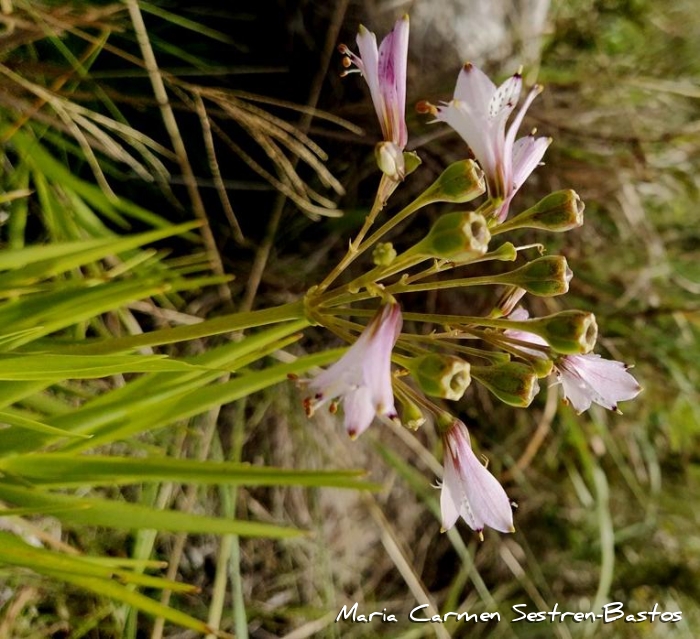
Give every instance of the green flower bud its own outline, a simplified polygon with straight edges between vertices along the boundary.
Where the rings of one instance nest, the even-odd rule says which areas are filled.
[[[429,395],[451,400],[460,400],[470,384],[471,380],[469,363],[459,358],[453,356],[434,354],[429,354],[413,358],[407,367],[422,391]]]
[[[514,285],[534,295],[546,297],[560,295],[568,292],[569,283],[574,273],[569,269],[566,259],[562,256],[544,256],[531,261],[516,270],[492,277],[494,282]]]
[[[425,199],[432,202],[450,202],[459,204],[468,202],[483,194],[486,189],[485,181],[483,172],[473,160],[462,160],[449,165],[433,184],[421,195],[421,199]]]
[[[417,430],[425,423],[426,419],[420,407],[408,397],[400,397],[399,400],[402,406],[401,415],[401,421],[404,426],[411,430]]]
[[[374,249],[372,255],[373,263],[377,266],[387,267],[395,260],[397,253],[391,242],[377,244]]]
[[[513,322],[513,328],[533,333],[538,335],[547,341],[550,346],[559,353],[568,354],[578,354],[590,352],[595,345],[598,331],[595,317],[592,313],[576,310],[569,310],[548,316],[520,322]]]
[[[534,206],[507,221],[499,227],[498,233],[518,228],[532,228],[558,232],[566,231],[579,227],[583,224],[583,213],[585,206],[575,191],[571,190],[562,190],[549,194]]]
[[[534,357],[528,361],[529,365],[533,368],[538,378],[542,379],[550,375],[554,367],[554,363],[551,359],[543,357]]]
[[[453,261],[465,261],[480,257],[486,253],[490,237],[490,233],[485,219],[481,214],[474,212],[453,212],[441,216],[433,226],[426,237],[421,241],[406,251],[405,255],[422,255],[429,257],[447,259]]]
[[[381,171],[398,183],[405,178],[405,169],[404,156],[402,150],[393,142],[384,141],[377,144],[375,148],[375,155],[377,163]]]
[[[538,376],[531,366],[516,362],[508,362],[489,366],[471,366],[471,375],[503,402],[509,405],[519,407],[528,407],[539,391]]]
[[[415,151],[408,152],[404,151],[403,153],[404,165],[405,168],[404,173],[404,177],[408,176],[418,168],[422,163],[422,161]]]
[[[516,261],[518,253],[514,245],[510,242],[506,242],[497,248],[489,252],[487,256],[488,258],[499,261]]]

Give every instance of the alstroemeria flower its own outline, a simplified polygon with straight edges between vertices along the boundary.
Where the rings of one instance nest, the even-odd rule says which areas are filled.
[[[442,530],[451,529],[460,515],[472,529],[480,533],[487,526],[504,533],[514,532],[511,503],[499,482],[476,456],[471,447],[469,434],[465,424],[457,420],[443,436],[444,450],[444,474],[442,482],[441,500]]]
[[[494,216],[501,222],[507,217],[510,201],[524,182],[540,162],[552,139],[530,135],[515,139],[525,113],[535,98],[541,91],[541,86],[535,84],[506,132],[506,124],[519,99],[522,86],[521,74],[517,73],[498,87],[479,69],[468,62],[460,72],[452,101],[437,108],[435,116],[450,125],[467,143],[486,175],[490,198],[500,198],[501,202]]]
[[[402,316],[398,304],[392,303],[382,307],[356,341],[338,361],[313,379],[307,385],[315,394],[304,402],[307,414],[311,416],[316,408],[339,397],[343,403],[345,427],[352,438],[357,437],[369,427],[376,415],[396,419],[397,413],[394,404],[391,375],[391,353],[400,333],[402,322]]]
[[[407,61],[409,30],[409,19],[407,14],[396,22],[392,30],[384,39],[378,48],[375,34],[361,25],[356,40],[360,55],[353,54],[346,45],[340,45],[339,50],[347,57],[344,63],[347,68],[353,63],[366,80],[382,131],[384,143],[392,145],[389,149],[384,149],[384,154],[392,156],[397,164],[397,178],[403,178],[403,158],[402,153],[407,143],[407,131],[405,116]]]
[[[617,402],[633,399],[640,393],[641,387],[634,377],[627,371],[629,367],[620,361],[604,359],[600,355],[591,353],[580,355],[567,355],[555,360],[554,367],[558,381],[562,387],[564,397],[579,414],[589,409],[593,402],[611,410],[618,411]],[[546,345],[545,341],[537,335],[517,330],[505,330],[506,335],[524,341],[540,345]],[[528,318],[528,312],[520,306],[509,315],[510,319],[523,320]],[[537,350],[524,348],[528,353],[545,358],[545,353]]]

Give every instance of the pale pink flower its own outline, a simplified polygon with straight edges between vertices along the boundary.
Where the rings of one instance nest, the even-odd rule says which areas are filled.
[[[627,371],[629,367],[620,361],[604,359],[600,355],[591,353],[580,355],[567,355],[555,360],[554,367],[558,381],[562,387],[564,397],[579,414],[589,409],[592,403],[596,403],[608,409],[619,412],[617,406],[618,402],[632,399],[640,393],[641,387],[634,377]],[[545,341],[539,336],[519,330],[506,330],[505,334],[516,339],[540,345],[546,345]],[[509,318],[515,320],[523,320],[528,318],[528,312],[520,306],[510,314]],[[533,349],[522,348],[526,352],[541,357],[546,357],[544,352]]]
[[[391,374],[391,353],[400,333],[402,322],[402,316],[398,304],[393,303],[384,306],[379,310],[356,341],[338,361],[309,382],[308,386],[315,394],[304,402],[309,417],[320,406],[337,398],[342,399],[344,412],[344,424],[350,436],[355,438],[368,428],[376,415],[396,419],[397,415],[394,403]]]
[[[460,515],[472,529],[480,533],[486,525],[504,533],[514,532],[511,503],[499,482],[476,456],[472,450],[468,430],[462,421],[456,420],[443,436],[444,448],[444,472],[441,495],[442,529],[447,530],[453,527]]]
[[[371,96],[380,124],[384,141],[394,145],[393,155],[397,157],[401,155],[407,143],[407,131],[405,115],[408,41],[409,37],[409,19],[407,14],[395,23],[393,29],[384,39],[378,48],[375,34],[361,25],[356,40],[360,55],[353,54],[344,44],[340,46],[340,52],[347,56],[345,66],[354,64],[364,77],[369,87]],[[403,165],[403,157],[396,161]]]
[[[592,403],[596,403],[608,409],[619,412],[617,405],[619,401],[630,400],[637,396],[641,390],[641,386],[631,374],[627,372],[628,366],[619,361],[603,359],[600,355],[591,353],[583,355],[568,355],[562,358],[556,365],[558,379],[562,386],[564,396],[579,414],[588,409]]]
[[[494,215],[501,222],[507,217],[510,201],[541,160],[552,139],[530,135],[515,140],[516,136],[526,111],[541,90],[541,86],[536,85],[532,88],[507,131],[506,124],[519,99],[522,86],[521,74],[517,73],[498,87],[479,69],[468,62],[460,72],[452,101],[437,108],[436,119],[446,122],[466,141],[485,173],[490,197],[501,199],[500,204]]]

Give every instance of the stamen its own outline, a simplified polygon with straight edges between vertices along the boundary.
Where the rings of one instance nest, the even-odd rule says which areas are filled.
[[[436,106],[425,100],[421,100],[415,105],[415,109],[417,113],[422,114],[430,114],[437,117],[438,111]]]

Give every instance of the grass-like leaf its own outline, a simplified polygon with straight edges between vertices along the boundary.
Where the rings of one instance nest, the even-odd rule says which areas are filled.
[[[9,483],[8,481],[0,481],[0,499],[27,508],[35,506],[40,509],[59,506],[66,506],[63,510],[55,511],[55,517],[67,523],[94,526],[103,526],[124,530],[134,530],[150,528],[164,531],[218,534],[233,534],[244,536],[283,538],[295,537],[303,533],[295,529],[257,522],[221,519],[214,517],[201,516],[177,511],[158,510],[138,504],[88,497],[78,497]]]
[[[0,459],[0,470],[16,474],[35,485],[57,487],[115,485],[153,481],[174,481],[187,483],[222,484],[257,486],[295,486],[376,489],[376,485],[357,480],[366,474],[361,470],[326,471],[286,469],[229,462],[205,462],[168,458],[138,458],[92,455],[86,456],[52,453],[20,455]]]

